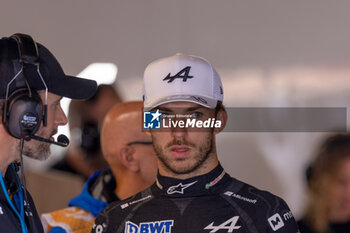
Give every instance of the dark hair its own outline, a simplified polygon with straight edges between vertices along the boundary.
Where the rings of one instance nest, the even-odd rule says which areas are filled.
[[[343,134],[337,134],[330,136],[324,140],[317,150],[315,159],[310,168],[309,180],[308,184],[309,192],[309,200],[306,212],[306,218],[307,220],[317,232],[326,232],[329,222],[328,215],[328,211],[330,200],[332,197],[329,193],[331,185],[334,181],[339,167],[345,159],[350,159],[350,134],[345,133]]]
[[[216,106],[215,111],[216,115],[219,111],[226,111],[226,110],[222,102],[220,101],[218,101]]]
[[[334,167],[336,162],[342,160],[343,158],[350,157],[350,134],[335,134],[325,139],[316,152],[316,156],[314,161],[311,166],[310,176],[310,180],[317,178],[320,173],[324,173],[325,170],[330,170],[335,169]]]

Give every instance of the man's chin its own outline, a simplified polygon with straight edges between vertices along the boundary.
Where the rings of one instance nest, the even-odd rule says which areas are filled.
[[[183,161],[173,161],[169,163],[167,161],[164,165],[175,174],[180,175],[187,174],[192,172],[197,169],[200,164],[198,163],[186,160],[181,160]]]
[[[28,157],[36,160],[43,161],[47,159],[50,155],[50,152],[46,153],[36,154],[28,153],[24,153],[24,155]]]
[[[41,142],[31,142],[26,145],[24,145],[23,155],[24,155],[30,158],[42,161],[47,159],[51,153],[50,146],[49,144]]]

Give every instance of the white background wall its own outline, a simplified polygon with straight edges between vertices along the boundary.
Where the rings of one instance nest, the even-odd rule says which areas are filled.
[[[223,78],[225,95],[224,104],[228,106],[299,107],[345,107],[349,106],[350,45],[349,15],[350,2],[345,0],[291,1],[273,0],[269,1],[249,0],[232,1],[188,0],[167,1],[161,0],[133,1],[107,0],[103,1],[81,0],[70,1],[66,0],[54,1],[40,0],[22,1],[14,0],[8,1],[0,0],[0,36],[8,36],[16,32],[28,33],[51,50],[61,63],[67,74],[77,74],[89,64],[95,62],[114,62],[118,67],[117,88],[127,100],[141,99],[142,81],[142,73],[147,64],[157,58],[171,55],[177,52],[199,55],[211,61]],[[225,168],[234,176],[284,197],[296,215],[300,216],[304,200],[303,185],[303,170],[306,163],[310,161],[312,149],[323,135],[319,133],[226,133],[218,136],[219,155]]]

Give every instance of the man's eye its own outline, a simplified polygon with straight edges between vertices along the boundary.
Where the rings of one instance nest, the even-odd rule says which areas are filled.
[[[200,112],[194,112],[190,115],[194,118],[198,118],[202,116],[204,114]]]

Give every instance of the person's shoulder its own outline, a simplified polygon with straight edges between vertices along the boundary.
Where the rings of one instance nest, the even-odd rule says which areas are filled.
[[[292,212],[285,201],[281,198],[275,195],[268,191],[262,190],[251,185],[236,179],[232,178],[231,182],[226,188],[221,195],[222,195],[224,199],[233,205],[238,205],[242,209],[249,215],[258,222],[260,222],[267,226],[269,230],[277,231],[277,230],[281,229],[281,231],[290,230],[287,232],[298,232],[298,228]]]
[[[54,229],[60,228],[62,231],[69,232],[74,232],[77,230],[87,230],[87,231],[91,230],[93,223],[95,219],[93,215],[89,212],[79,207],[72,206],[74,207],[69,207],[51,212],[42,214],[41,219],[45,232],[54,232],[53,228]]]
[[[145,203],[154,198],[154,197],[150,189],[151,188],[148,188],[126,199],[119,201],[112,202],[110,205],[103,210],[104,213],[117,212],[128,212],[132,210],[135,205],[141,205]]]
[[[278,196],[268,191],[260,189],[252,185],[246,183],[235,178],[231,178],[231,182],[230,183],[226,188],[223,194],[225,196],[226,196],[230,197],[234,199],[238,202],[242,202],[253,204],[259,206],[286,204],[284,200]]]
[[[148,188],[124,200],[120,201],[113,202],[102,211],[96,218],[95,222],[93,226],[92,232],[115,232],[116,230],[114,228],[119,226],[118,222],[121,222],[134,211],[144,204],[153,199],[154,197],[151,191],[151,188]]]

